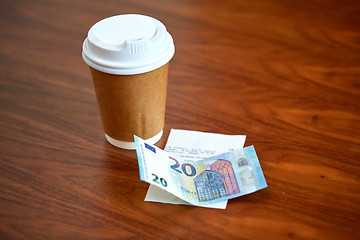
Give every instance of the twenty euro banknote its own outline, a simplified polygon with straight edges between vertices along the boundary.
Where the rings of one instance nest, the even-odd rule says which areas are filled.
[[[179,198],[194,205],[201,205],[238,197],[268,187],[254,148],[253,146],[248,147],[225,153],[202,160],[190,163],[184,162],[180,159],[176,159],[164,151],[136,136],[135,137],[136,148],[138,159],[140,176],[141,180],[157,186],[165,190]]]

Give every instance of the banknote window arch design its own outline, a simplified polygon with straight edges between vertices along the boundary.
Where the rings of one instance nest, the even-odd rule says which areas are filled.
[[[194,180],[195,185],[199,200],[199,201],[203,202],[212,200],[220,197],[227,196],[225,187],[223,179],[220,173],[215,171],[207,170],[206,170],[200,174]]]
[[[226,160],[222,159],[219,159],[212,163],[210,167],[210,170],[215,171],[220,173],[223,179],[225,186],[227,194],[228,195],[230,195],[240,193],[240,191],[235,175],[232,165],[231,161]]]

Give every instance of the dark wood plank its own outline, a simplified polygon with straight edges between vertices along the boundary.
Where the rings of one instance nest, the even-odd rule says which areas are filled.
[[[29,1],[16,0],[0,2],[0,120],[0,239],[288,239],[359,239],[360,207],[360,107],[360,5],[358,1],[234,1],[182,1],[146,0],[126,1],[45,0]],[[269,188],[241,198],[230,200],[226,210],[219,210],[143,202],[148,186],[139,180],[136,152],[117,149],[108,144],[104,137],[89,70],[81,57],[81,46],[89,28],[98,20],[120,13],[140,13],[152,16],[164,22],[175,40],[176,54],[170,65],[165,134],[157,146],[164,147],[170,128],[186,129],[231,134],[247,134],[246,145],[255,145]]]

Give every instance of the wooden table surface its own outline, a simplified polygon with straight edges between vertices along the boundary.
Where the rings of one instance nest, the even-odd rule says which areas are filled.
[[[360,239],[360,2],[328,0],[292,1],[278,0],[242,1],[142,0],[130,1],[60,0],[6,1],[0,2],[0,90],[1,123],[0,128],[0,239]],[[255,145],[269,188],[240,198],[230,200],[226,210],[208,209],[188,206],[143,202],[149,184],[140,181],[136,153],[111,146],[105,140],[89,69],[81,58],[82,44],[90,27],[96,22],[106,17],[124,13],[139,13],[152,16],[162,21],[175,40],[176,52],[170,66],[164,136],[157,145],[163,149],[171,128],[230,134],[243,134],[247,136],[245,146]]]

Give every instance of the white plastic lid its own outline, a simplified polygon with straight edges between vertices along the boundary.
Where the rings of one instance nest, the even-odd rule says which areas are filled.
[[[138,74],[151,71],[160,67],[167,63],[173,57],[175,49],[172,37],[167,31],[165,26],[159,21],[151,17],[137,14],[124,14],[110,17],[102,20],[93,25],[89,30],[88,35],[83,44],[83,50],[82,55],[85,62],[93,68],[103,72],[114,74],[125,75]]]

